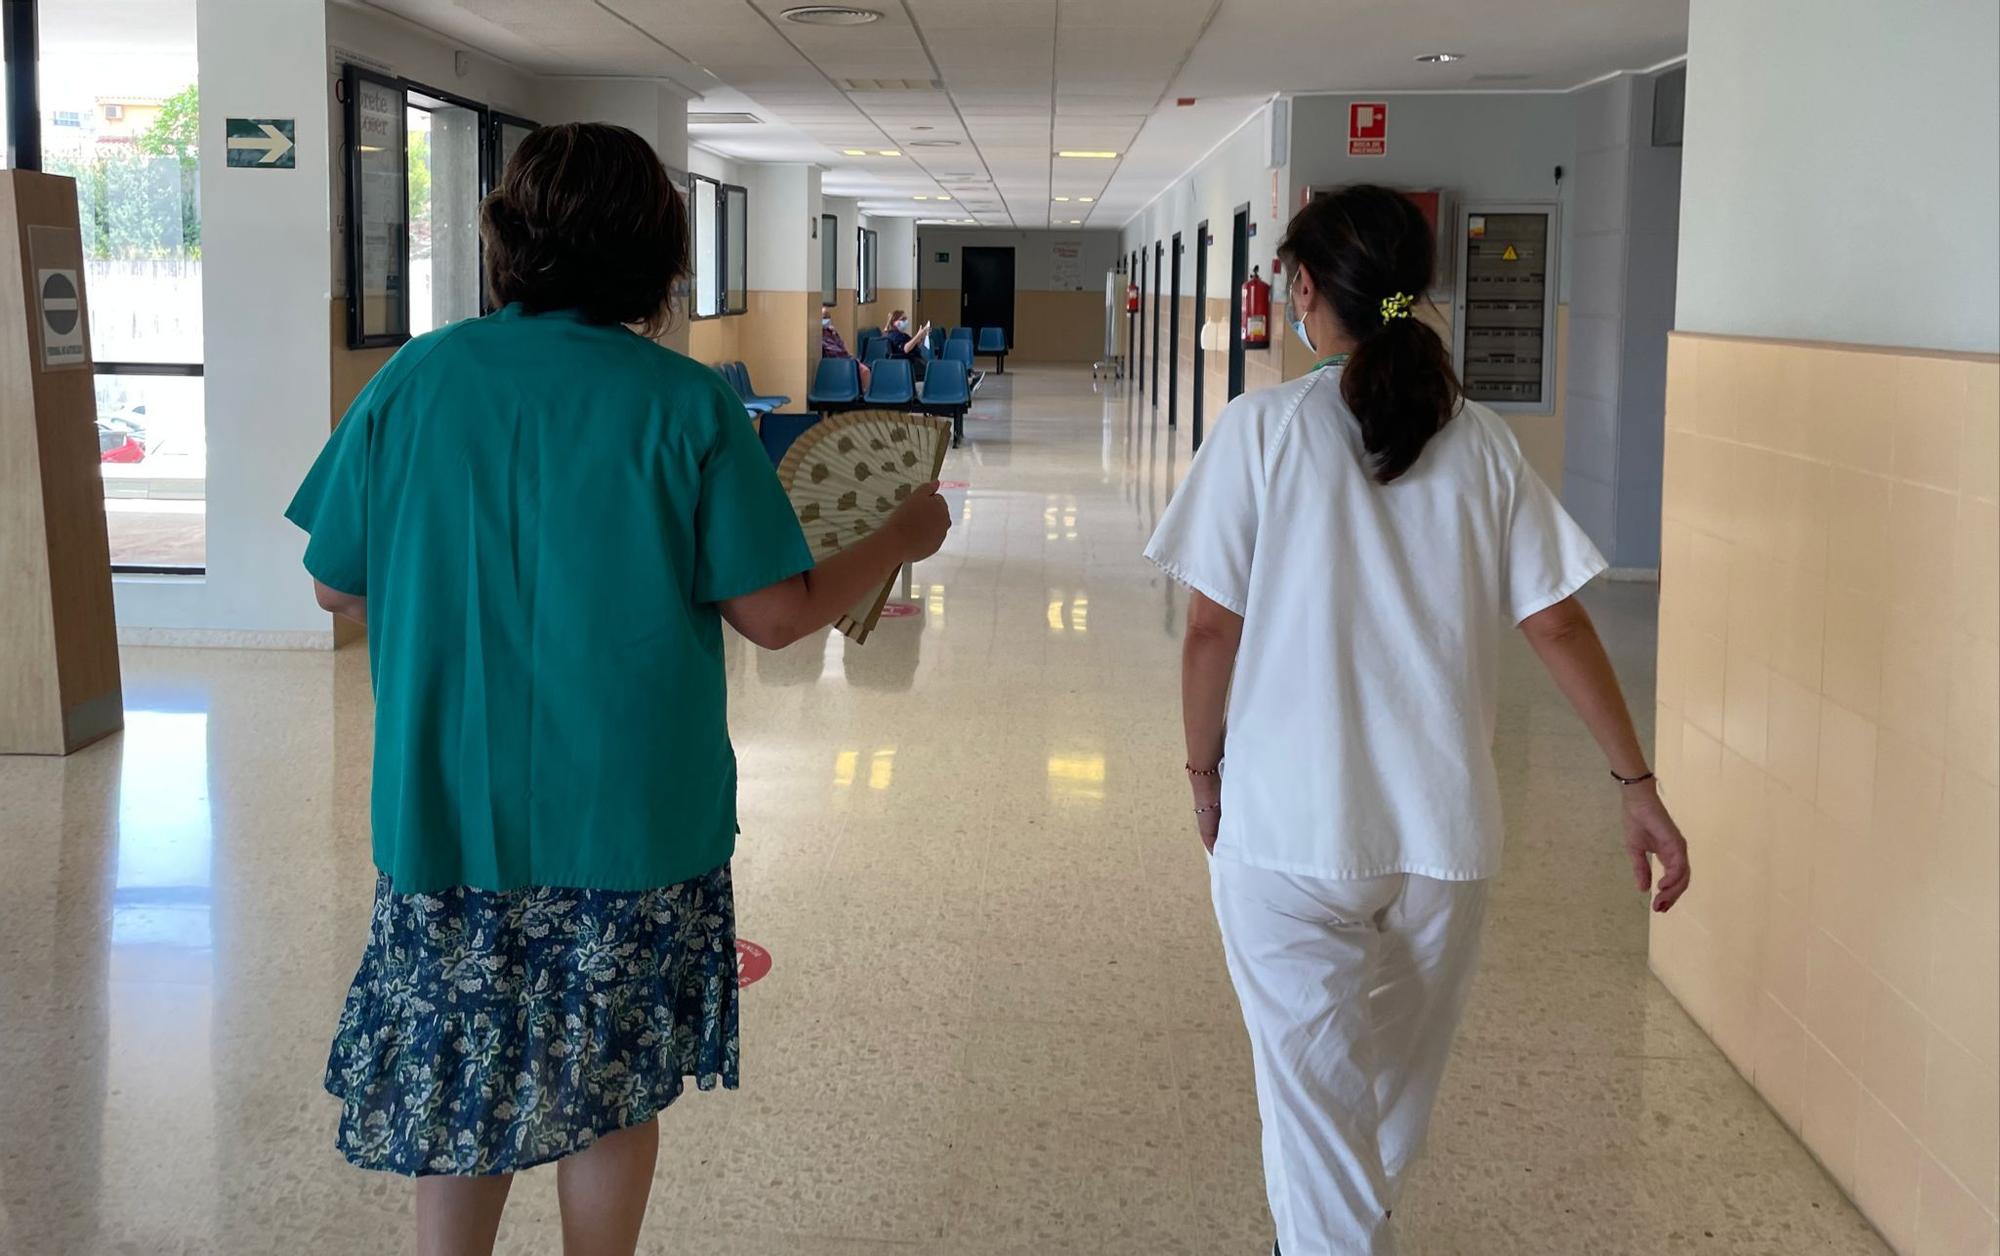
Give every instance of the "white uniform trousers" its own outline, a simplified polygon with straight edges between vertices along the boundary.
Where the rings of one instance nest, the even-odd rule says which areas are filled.
[[[1212,895],[1230,970],[1252,1046],[1267,1192],[1283,1256],[1394,1256],[1390,1218],[1403,1174],[1422,1150],[1432,1110],[1477,960],[1488,883],[1399,875],[1357,880],[1327,880],[1262,870],[1221,857],[1211,860]]]

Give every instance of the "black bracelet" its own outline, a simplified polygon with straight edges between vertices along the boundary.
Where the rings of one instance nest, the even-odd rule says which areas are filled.
[[[1622,786],[1629,786],[1656,780],[1656,775],[1653,771],[1649,770],[1638,776],[1627,778],[1613,770],[1609,774]]]

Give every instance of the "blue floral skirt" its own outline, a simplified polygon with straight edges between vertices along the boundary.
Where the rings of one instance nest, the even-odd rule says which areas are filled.
[[[324,1086],[343,1103],[336,1146],[356,1166],[410,1175],[510,1173],[584,1150],[602,1135],[645,1122],[677,1099],[688,1076],[704,1090],[738,1083],[738,995],[731,879],[726,866],[660,890],[628,892],[538,887],[500,893],[457,888],[434,895],[395,893],[387,876],[378,877],[368,944],[345,1002],[330,1054]]]

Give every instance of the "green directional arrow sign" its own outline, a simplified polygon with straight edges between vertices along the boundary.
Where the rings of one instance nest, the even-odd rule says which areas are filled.
[[[226,121],[227,166],[272,169],[295,169],[295,120],[290,118],[246,118],[228,117]]]

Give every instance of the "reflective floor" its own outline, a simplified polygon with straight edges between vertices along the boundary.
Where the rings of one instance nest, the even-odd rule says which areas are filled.
[[[1175,670],[1185,598],[1140,559],[1141,546],[1188,460],[1185,441],[1120,392],[1095,396],[1087,372],[1021,369],[990,377],[948,475],[960,526],[907,590],[917,614],[888,621],[865,647],[827,636],[775,655],[731,643],[745,831],[736,868],[742,934],[772,952],[772,973],[745,993],[743,1090],[689,1095],[669,1115],[646,1251],[751,1256],[1241,1254],[1268,1252],[1247,1050],[1224,972],[1181,778]],[[410,1248],[408,1184],[347,1168],[330,1148],[335,1109],[318,1085],[332,1023],[362,941],[371,886],[365,807],[370,731],[364,655],[129,651],[127,732],[68,761],[0,761],[0,1253],[384,1253]],[[1476,997],[1441,1104],[1432,1150],[1401,1212],[1408,1251],[1431,1254],[1870,1253],[1885,1250],[1825,1176],[1645,970],[1646,910],[1620,867],[1615,807],[1596,754],[1519,645],[1509,644],[1499,752],[1513,829]],[[1652,590],[1624,585],[1591,595],[1639,712],[1651,712]],[[503,1230],[503,1252],[557,1251],[552,1172],[519,1182]]]

